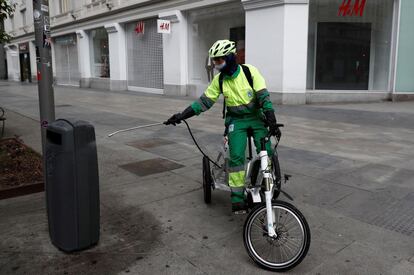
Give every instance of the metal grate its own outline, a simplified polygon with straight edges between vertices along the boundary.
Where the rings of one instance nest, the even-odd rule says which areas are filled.
[[[145,25],[145,29],[143,34],[137,34],[135,30],[137,22],[127,24],[127,45],[128,67],[128,86],[143,87],[148,88],[163,89],[163,57],[162,34],[157,33],[156,19],[149,19],[144,21]]]
[[[175,162],[170,161],[170,160],[159,158],[154,158],[156,159],[151,159],[122,165],[118,166],[126,170],[139,176],[145,176],[153,174],[160,173],[180,168],[184,167],[184,166]]]
[[[390,230],[406,235],[410,236],[414,236],[414,193],[408,195],[403,199],[397,202],[389,207],[384,206],[384,211],[380,214],[372,217],[367,220],[368,223],[374,225]]]
[[[127,143],[127,145],[140,149],[146,149],[160,146],[164,145],[173,144],[175,143],[169,140],[158,138],[153,138],[151,139],[145,139],[139,140],[132,142]]]
[[[62,104],[54,106],[57,108],[64,107],[70,107],[73,105],[67,104]]]

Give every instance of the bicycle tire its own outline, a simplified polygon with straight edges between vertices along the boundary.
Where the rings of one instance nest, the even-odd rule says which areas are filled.
[[[207,157],[205,156],[204,155],[202,163],[203,183],[203,189],[204,201],[206,204],[210,204],[212,202],[211,201],[212,179],[210,167],[210,163]]]
[[[262,204],[253,209],[249,214],[245,222],[243,232],[243,241],[248,254],[253,261],[259,266],[267,270],[280,272],[290,270],[299,264],[306,256],[310,246],[311,236],[309,226],[305,218],[297,208],[287,202],[281,201],[272,201],[272,208],[284,211],[294,217],[293,221],[299,222],[301,239],[297,249],[289,260],[277,262],[271,262],[260,255],[257,248],[263,246],[253,245],[252,228],[261,234],[265,243],[268,243],[271,249],[279,249],[281,258],[284,250],[287,257],[288,255],[287,251],[296,243],[295,238],[290,236],[295,231],[287,232],[285,225],[279,220],[280,212],[278,212],[278,218],[277,223],[275,220],[275,229],[278,234],[278,238],[274,239],[270,239],[267,235],[265,225],[255,224],[256,219],[259,219],[260,215],[264,214],[264,220],[266,217],[266,208],[265,204]],[[271,256],[273,256],[273,250],[271,252]],[[287,218],[285,218],[285,223],[287,222]],[[288,224],[292,223],[290,220]]]

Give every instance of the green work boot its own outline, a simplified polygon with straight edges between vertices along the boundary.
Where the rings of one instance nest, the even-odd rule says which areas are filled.
[[[232,212],[235,214],[243,214],[247,213],[247,205],[245,201],[245,199],[244,192],[232,192],[231,195],[232,208]]]

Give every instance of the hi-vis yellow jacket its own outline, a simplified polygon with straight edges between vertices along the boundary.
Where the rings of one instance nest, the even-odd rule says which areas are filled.
[[[269,97],[264,78],[254,66],[246,64],[250,71],[253,82],[253,87],[251,87],[240,65],[232,76],[224,76],[222,88],[226,104],[227,110],[227,116],[235,118],[251,114],[256,115],[262,111],[273,110],[272,104]],[[211,108],[221,94],[219,83],[219,73],[213,79],[210,85],[200,98],[190,105],[197,115]]]

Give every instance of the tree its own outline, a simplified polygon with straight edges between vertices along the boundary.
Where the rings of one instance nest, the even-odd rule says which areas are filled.
[[[11,36],[4,31],[4,20],[7,18],[11,18],[9,17],[13,15],[15,8],[16,4],[11,2],[7,0],[0,0],[0,43],[9,42],[11,38]]]

